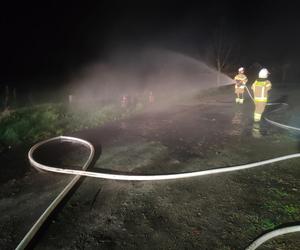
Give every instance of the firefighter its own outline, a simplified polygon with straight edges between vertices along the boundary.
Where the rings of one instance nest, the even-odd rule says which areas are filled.
[[[148,99],[150,104],[153,104],[154,102],[154,96],[152,91],[150,91],[149,95],[149,99]]]
[[[255,122],[259,122],[261,119],[262,113],[264,112],[268,99],[268,93],[270,90],[272,86],[271,82],[267,79],[269,74],[270,74],[268,70],[266,68],[262,68],[259,73],[258,78],[252,85],[251,89],[253,90],[255,106],[254,119]]]
[[[242,67],[241,66],[238,70],[238,74],[234,77],[235,83],[235,93],[237,97],[236,98],[236,103],[243,104],[244,100],[244,92],[245,86],[248,80],[245,74],[244,73],[244,68]]]
[[[123,108],[127,108],[128,104],[128,96],[127,95],[123,95],[121,101],[121,107]]]

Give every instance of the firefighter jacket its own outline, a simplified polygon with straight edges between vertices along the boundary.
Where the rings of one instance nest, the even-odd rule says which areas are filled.
[[[234,77],[235,83],[236,83],[235,88],[244,88],[244,86],[247,82],[248,80],[245,74],[240,73]]]
[[[254,100],[257,102],[267,102],[268,96],[268,91],[271,89],[272,85],[270,81],[266,79],[257,79],[252,85],[251,89],[253,90],[254,96]]]

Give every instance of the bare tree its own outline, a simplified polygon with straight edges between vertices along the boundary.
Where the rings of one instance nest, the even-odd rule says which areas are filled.
[[[291,66],[292,65],[288,62],[286,62],[281,65],[282,75],[281,79],[282,83],[282,85],[284,85],[286,81],[286,79],[287,73],[289,69]]]
[[[9,99],[9,88],[6,84],[5,89],[4,104],[4,110],[8,109]]]
[[[17,94],[16,87],[14,87],[13,90],[13,104],[16,109],[17,106]]]
[[[222,72],[228,68],[229,68],[229,63],[233,64],[236,58],[236,56],[234,57],[235,52],[239,51],[239,47],[232,33],[227,29],[225,23],[221,21],[213,36],[213,54],[216,68],[218,73],[217,76],[217,86],[221,85],[220,84],[220,76]]]

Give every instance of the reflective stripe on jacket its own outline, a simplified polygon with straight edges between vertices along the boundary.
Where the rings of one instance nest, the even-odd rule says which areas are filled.
[[[268,96],[268,91],[271,89],[272,85],[270,81],[268,80],[259,80],[261,79],[257,80],[253,83],[251,88],[252,88],[254,95],[254,100],[258,102],[267,102]]]

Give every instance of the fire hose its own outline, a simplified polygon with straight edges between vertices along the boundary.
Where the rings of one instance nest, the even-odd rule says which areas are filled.
[[[292,154],[278,157],[271,159],[258,162],[235,166],[192,172],[170,174],[154,175],[130,175],[105,173],[86,171],[93,159],[94,153],[94,148],[92,144],[87,141],[74,137],[60,136],[36,143],[29,151],[28,154],[29,161],[32,166],[38,169],[58,173],[76,175],[71,181],[61,192],[44,212],[28,232],[19,244],[16,249],[25,249],[50,215],[77,182],[81,176],[85,176],[105,179],[116,180],[139,181],[147,181],[170,180],[186,178],[223,173],[247,169],[300,157],[300,153]],[[53,141],[65,141],[80,144],[90,149],[90,153],[88,159],[81,169],[83,170],[77,170],[53,167],[42,164],[36,161],[33,156],[35,151],[41,146]],[[254,250],[265,242],[280,235],[297,232],[300,232],[300,225],[285,227],[267,233],[256,239],[251,245],[246,248],[246,250]],[[275,126],[285,129],[297,131],[300,131],[300,128],[295,127],[279,123],[264,117],[265,120]],[[268,103],[268,105],[280,105],[288,106],[285,103]],[[254,102],[254,100],[249,90],[246,86],[249,95]]]

